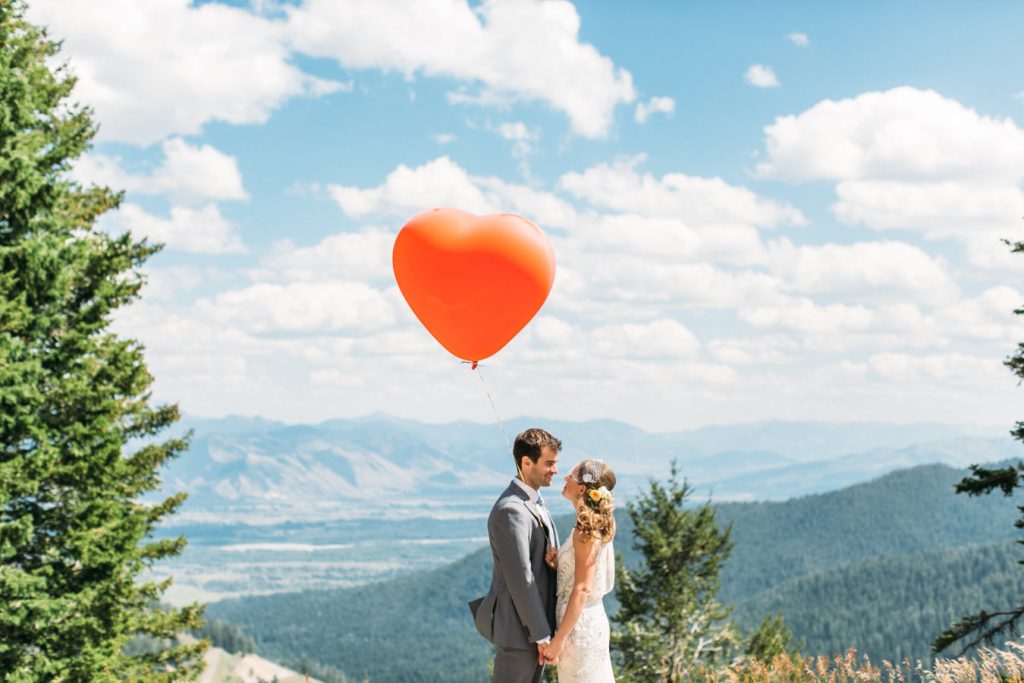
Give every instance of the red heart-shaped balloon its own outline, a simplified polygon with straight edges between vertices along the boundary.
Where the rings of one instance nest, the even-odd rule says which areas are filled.
[[[547,298],[554,280],[555,256],[549,239],[533,221],[514,214],[476,215],[450,208],[437,208],[415,215],[399,232],[393,248],[393,267],[398,286],[414,314],[439,343],[458,358],[475,362],[491,356],[508,343],[533,317]]]

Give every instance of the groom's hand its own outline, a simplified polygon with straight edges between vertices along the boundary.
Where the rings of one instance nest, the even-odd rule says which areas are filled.
[[[539,664],[543,665],[546,664],[557,664],[557,657],[552,656],[550,641],[543,643],[538,643]]]

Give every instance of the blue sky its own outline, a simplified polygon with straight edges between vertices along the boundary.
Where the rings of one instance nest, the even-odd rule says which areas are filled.
[[[551,235],[559,261],[555,288],[538,317],[483,368],[501,413],[567,419],[616,418],[657,430],[766,419],[874,420],[1009,423],[1020,416],[1020,391],[1001,361],[1024,336],[1011,310],[1020,304],[1024,258],[1010,256],[999,238],[1021,239],[1024,210],[1024,65],[1012,48],[1024,13],[1016,3],[862,2],[714,3],[418,0],[189,3],[184,0],[31,1],[29,17],[65,41],[63,55],[80,79],[74,96],[94,107],[101,128],[95,147],[74,169],[77,180],[126,189],[125,206],[103,219],[104,230],[131,230],[168,246],[148,264],[145,296],[116,320],[119,330],[144,342],[158,397],[196,415],[256,414],[298,423],[379,411],[431,421],[492,419],[478,380],[424,332],[403,302],[390,273],[390,246],[399,227],[417,211],[442,204],[480,213],[511,211],[529,216]]]

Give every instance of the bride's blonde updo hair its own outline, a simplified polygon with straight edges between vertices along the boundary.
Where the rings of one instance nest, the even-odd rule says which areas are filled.
[[[602,543],[611,542],[615,533],[614,505],[611,493],[617,481],[614,472],[600,460],[583,460],[574,469],[576,482],[587,487],[576,506],[577,518],[575,528],[581,533],[587,534]]]

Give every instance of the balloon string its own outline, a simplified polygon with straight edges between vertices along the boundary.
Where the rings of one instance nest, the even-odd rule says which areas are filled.
[[[498,426],[502,429],[502,434],[505,438],[505,446],[509,453],[512,453],[512,443],[509,439],[508,433],[505,429],[505,424],[502,420],[502,416],[498,415],[498,408],[495,404],[495,400],[494,396],[490,395],[490,389],[487,388],[487,384],[483,379],[483,371],[480,370],[480,364],[475,360],[463,360],[463,362],[469,362],[470,366],[470,370],[475,370],[477,375],[480,379],[480,382],[483,386],[483,393],[487,395],[487,400],[490,401],[490,410],[495,411],[495,419],[498,420]],[[515,462],[515,473],[522,479],[522,470],[519,469],[519,462]]]
[[[477,373],[493,411],[506,443],[506,447],[509,452],[512,451],[511,443],[509,439],[503,423],[496,407],[495,403],[483,376],[482,371],[477,363],[473,362],[472,367]]]

